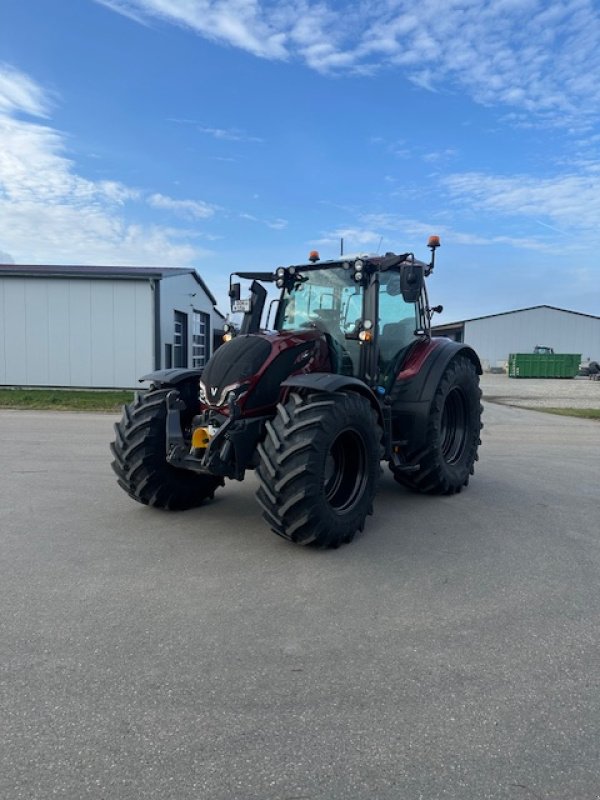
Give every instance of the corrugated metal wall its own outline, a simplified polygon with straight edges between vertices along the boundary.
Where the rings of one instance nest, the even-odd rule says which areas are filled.
[[[129,387],[135,385],[136,378],[153,369],[153,305],[150,283],[146,281],[4,277],[0,282],[0,384],[9,385],[91,387]]]
[[[550,346],[558,353],[581,353],[583,358],[600,359],[600,319],[555,309],[542,307],[503,314],[465,322],[464,340],[475,349],[484,363],[484,367],[495,366],[499,362],[506,361],[511,352],[532,352],[536,345]]]

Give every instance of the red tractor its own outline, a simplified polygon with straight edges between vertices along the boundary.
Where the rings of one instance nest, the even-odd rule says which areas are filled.
[[[126,407],[111,447],[119,484],[136,501],[159,508],[188,509],[212,497],[225,478],[243,480],[246,470],[255,469],[258,480],[257,498],[270,529],[293,543],[333,547],[351,541],[372,511],[382,461],[387,461],[397,483],[427,494],[458,494],[474,472],[482,425],[479,380],[481,365],[475,352],[467,345],[431,336],[430,319],[440,307],[430,309],[424,280],[432,271],[439,238],[430,237],[431,262],[418,261],[412,253],[353,257],[321,262],[314,252],[308,263],[278,268],[273,272],[238,272],[233,275],[251,281],[250,296],[242,300],[239,282],[229,284],[233,311],[245,314],[238,332],[231,328],[203,370],[177,369],[158,371],[146,376],[151,386]],[[268,307],[275,314],[271,329],[261,326],[267,293],[263,283],[274,283],[280,294]]]

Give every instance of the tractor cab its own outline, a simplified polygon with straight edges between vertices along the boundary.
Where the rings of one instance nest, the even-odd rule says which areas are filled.
[[[405,301],[400,291],[400,274],[398,270],[376,273],[356,281],[353,277],[351,261],[298,273],[304,280],[289,281],[280,298],[275,324],[277,331],[306,330],[320,330],[325,336],[330,347],[333,372],[358,378],[372,385],[380,385],[398,354],[426,332],[419,328],[419,303]]]
[[[281,293],[275,301],[274,328],[277,334],[318,332],[325,340],[329,354],[328,372],[356,378],[382,393],[391,389],[397,365],[413,344],[430,336],[430,315],[424,279],[433,269],[435,249],[440,245],[437,237],[431,237],[429,244],[433,256],[429,264],[416,260],[412,254],[376,256],[359,256],[322,262],[314,250],[308,263],[277,268],[274,273],[235,272],[230,287],[233,311],[244,312],[240,334],[259,334],[267,293],[261,283],[274,282]],[[241,299],[240,284],[232,282],[234,276],[252,280],[249,298]]]

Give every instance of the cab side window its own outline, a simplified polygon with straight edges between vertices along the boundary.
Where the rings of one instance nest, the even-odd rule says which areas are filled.
[[[379,332],[380,372],[384,376],[393,365],[401,351],[414,341],[417,326],[416,305],[412,303],[406,303],[403,299],[399,289],[399,273],[390,273],[382,275],[379,294]]]

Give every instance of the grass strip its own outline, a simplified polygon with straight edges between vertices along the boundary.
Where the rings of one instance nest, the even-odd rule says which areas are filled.
[[[83,411],[92,412],[119,412],[125,403],[129,403],[133,400],[134,392],[121,390],[95,390],[87,391],[52,389],[8,389],[0,389],[0,408],[31,410]]]
[[[594,408],[550,407],[533,406],[517,406],[519,407],[541,412],[565,416],[569,416],[596,420],[600,420],[600,409]]]

